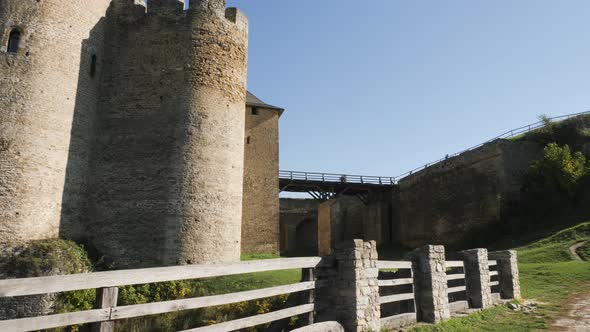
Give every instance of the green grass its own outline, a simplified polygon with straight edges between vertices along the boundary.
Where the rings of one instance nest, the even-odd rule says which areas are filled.
[[[561,231],[549,237],[518,249],[518,259],[520,264],[535,263],[549,263],[566,262],[572,260],[569,251],[569,247],[579,242],[590,240],[590,222],[586,222],[570,228]]]
[[[526,331],[544,328],[544,323],[545,317],[540,315],[535,316],[521,312],[513,312],[505,306],[500,306],[479,312],[463,318],[454,319],[435,325],[426,325],[418,326],[411,331],[415,332],[442,331]]]
[[[241,261],[248,261],[257,260],[272,259],[281,258],[279,255],[267,253],[247,253],[241,255]]]
[[[485,310],[467,317],[453,319],[436,325],[422,325],[411,330],[417,332],[434,331],[532,331],[546,328],[548,321],[560,311],[570,295],[582,292],[587,292],[590,284],[590,262],[574,261],[569,252],[569,246],[582,241],[590,241],[590,222],[586,222],[559,232],[551,236],[518,249],[520,280],[523,299],[538,301],[540,307],[536,312],[528,314],[520,311],[512,311],[505,306],[501,306]],[[590,257],[590,242],[578,250],[583,256]]]

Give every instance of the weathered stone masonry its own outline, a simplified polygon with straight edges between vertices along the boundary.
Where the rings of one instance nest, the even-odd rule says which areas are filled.
[[[490,277],[488,259],[488,253],[486,249],[471,249],[459,253],[459,257],[464,261],[466,284],[469,304],[471,308],[486,308],[492,305],[493,300],[492,297],[490,285]]]
[[[341,243],[336,247],[332,256],[336,261],[337,270],[323,270],[318,273],[318,279],[327,285],[318,290],[318,303],[323,309],[318,317],[320,321],[336,320],[342,324],[346,331],[380,331],[380,312],[377,259],[376,241],[365,242],[361,240],[352,240]]]
[[[279,163],[279,119],[284,110],[274,106],[265,104],[249,92],[246,113],[246,142],[244,152],[244,185],[242,235],[242,253],[254,253],[258,252],[279,253],[279,185],[278,181]]]
[[[72,163],[83,163],[88,153],[88,140],[77,135],[81,132],[72,130],[72,120],[76,112],[85,109],[79,120],[85,131],[90,128],[91,116],[96,110],[98,95],[98,82],[88,77],[86,69],[90,55],[89,50],[94,49],[100,57],[102,33],[97,25],[108,8],[110,0],[77,1],[35,0],[2,0],[0,4],[0,33],[2,49],[0,53],[0,146],[4,147],[0,151],[0,245],[57,236],[59,232],[62,215],[62,199],[66,169]],[[6,52],[9,34],[13,29],[19,29],[21,36],[18,50],[15,55]],[[75,182],[77,187],[84,187],[86,174],[71,174],[70,181]],[[91,31],[101,37],[81,45]],[[72,147],[85,145],[85,152],[71,151]],[[74,158],[69,160],[70,151]]]
[[[327,258],[334,261],[317,268],[317,291],[315,299],[317,315],[317,321],[338,321],[346,331],[378,331],[382,328],[396,329],[402,326],[418,322],[437,323],[448,319],[452,316],[449,304],[449,289],[447,285],[447,266],[444,246],[432,245],[422,246],[407,255],[411,263],[413,275],[400,275],[392,279],[405,278],[413,278],[412,283],[415,306],[411,311],[400,311],[400,306],[397,313],[383,307],[380,300],[392,294],[411,294],[411,290],[398,288],[394,290],[389,286],[389,292],[380,294],[379,280],[379,266],[387,266],[387,262],[379,262],[375,241],[350,240],[338,244]],[[476,309],[486,308],[499,303],[499,298],[492,298],[491,293],[487,249],[473,249],[457,253],[465,267],[467,285],[466,292],[469,303],[468,307]],[[498,265],[502,271],[499,286],[502,291],[502,299],[520,299],[517,259],[514,251],[488,253],[490,259],[498,259]],[[384,278],[380,281],[391,281],[394,273],[382,270]]]
[[[226,9],[224,0],[191,0],[191,8],[184,12],[182,2],[170,0],[151,0],[147,9],[136,1],[120,0],[109,1],[8,0],[0,2],[0,22],[4,45],[11,30],[19,28],[23,36],[17,54],[7,54],[3,45],[0,64],[0,192],[0,244],[5,245],[58,236],[80,240],[86,239],[119,266],[142,266],[238,260],[240,252],[244,161],[247,45],[247,18],[236,9]]]

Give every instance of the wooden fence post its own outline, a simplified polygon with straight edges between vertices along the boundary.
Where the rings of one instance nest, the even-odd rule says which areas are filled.
[[[109,287],[107,288],[103,288],[97,289],[96,300],[95,305],[95,309],[103,309],[117,307],[118,287]],[[92,332],[115,332],[115,321],[107,321],[105,322],[94,323],[92,326]]]
[[[302,274],[303,272],[302,280],[303,282],[310,281],[315,281],[315,275],[313,267],[308,269],[303,269]],[[310,290],[304,293],[304,300],[305,304],[313,304],[315,301],[315,294],[314,290]],[[314,312],[309,312],[304,319],[305,321],[305,325],[310,325],[314,324]]]

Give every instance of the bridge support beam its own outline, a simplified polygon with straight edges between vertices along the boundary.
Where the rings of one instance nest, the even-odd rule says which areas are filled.
[[[332,207],[335,202],[330,200],[320,203],[318,211],[318,251],[320,256],[326,256],[332,253],[332,223],[331,217]]]

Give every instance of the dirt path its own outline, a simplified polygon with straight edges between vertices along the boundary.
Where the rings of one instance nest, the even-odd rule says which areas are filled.
[[[567,303],[567,310],[552,322],[549,328],[550,331],[590,331],[590,293],[573,296]]]
[[[577,252],[577,249],[581,247],[587,243],[586,241],[582,241],[584,242],[580,242],[574,245],[569,248],[571,254],[576,260],[581,261],[583,260],[579,255]]]

